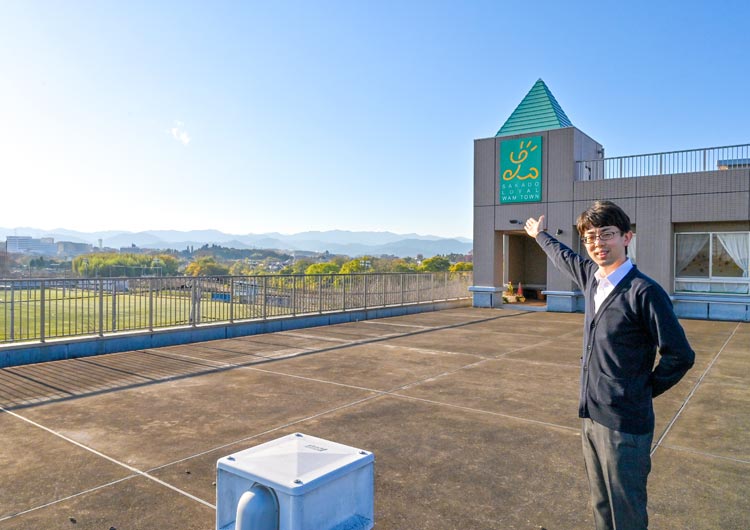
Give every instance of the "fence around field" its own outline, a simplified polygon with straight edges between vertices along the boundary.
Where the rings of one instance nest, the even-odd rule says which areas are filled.
[[[468,298],[472,272],[410,273],[331,275],[181,277],[0,280],[0,343],[46,340],[56,338],[110,334],[127,331],[142,331],[179,326],[188,326],[361,309],[365,309]]]

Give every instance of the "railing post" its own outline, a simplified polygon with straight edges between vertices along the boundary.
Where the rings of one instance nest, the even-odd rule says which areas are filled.
[[[434,304],[435,298],[435,291],[434,287],[435,281],[435,273],[431,273],[430,276],[430,282],[431,300]]]
[[[23,300],[23,296],[21,293],[19,296],[19,305],[20,309],[19,310],[20,314],[18,335],[20,340],[22,340],[24,336],[24,320],[23,316],[24,310]],[[26,318],[28,321],[28,287],[26,290]],[[21,283],[21,288],[23,285]],[[23,290],[20,291],[23,293]]]
[[[364,274],[364,286],[363,284],[364,293],[363,300],[364,308],[367,309],[368,295],[367,297],[368,291],[368,274]]]
[[[323,312],[323,276],[321,275],[319,276],[318,277],[318,285],[319,309],[319,313]]]
[[[444,275],[444,284],[443,297],[446,301],[449,298],[448,293],[448,278],[449,272],[445,270]]]
[[[292,316],[296,316],[296,293],[297,275],[292,275]]]
[[[381,304],[384,308],[387,304],[387,297],[386,282],[388,278],[388,277],[385,273],[381,273],[379,277],[380,277],[382,284],[382,302]]]
[[[400,305],[404,306],[404,279],[405,273],[401,273],[400,276],[400,284],[401,298]]]
[[[46,311],[45,302],[45,293],[46,283],[44,280],[40,280],[40,342],[45,342],[45,309]]]
[[[103,286],[103,279],[98,279],[99,295],[99,337],[103,336],[104,328],[104,308],[103,295],[104,291]]]
[[[267,289],[268,277],[264,275],[263,278],[263,291],[262,314],[262,318],[264,321],[267,317],[267,300],[268,298],[267,293]]]
[[[149,299],[148,322],[148,327],[149,331],[153,331],[154,314],[153,293],[153,278],[149,278],[148,284],[149,288]]]
[[[197,302],[196,297],[197,285],[198,277],[194,277],[191,286],[191,313],[192,317],[191,322],[192,326],[195,327],[197,323]]]
[[[229,317],[230,323],[234,323],[234,276],[230,277],[230,287],[229,291],[230,299],[230,315]]]
[[[342,297],[342,310],[346,311],[346,288],[347,278],[351,276],[349,275],[344,275],[342,278],[342,284],[343,288]]]
[[[112,280],[112,310],[111,331],[114,332],[117,330],[117,297],[116,280]]]
[[[15,291],[15,282],[11,281],[11,293],[10,326],[10,339],[12,343],[15,339],[15,295],[14,297]]]

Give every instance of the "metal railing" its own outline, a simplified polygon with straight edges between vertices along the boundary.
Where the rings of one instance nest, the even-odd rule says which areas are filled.
[[[676,174],[721,170],[750,168],[750,144],[738,145],[628,156],[580,161],[576,161],[576,180],[582,181]]]
[[[262,319],[320,313],[385,307],[428,302],[469,298],[468,288],[472,281],[472,272],[440,273],[387,273],[273,276],[161,277],[139,278],[56,279],[0,280],[0,343],[35,341],[89,335],[100,336],[119,332],[152,330],[162,328]]]

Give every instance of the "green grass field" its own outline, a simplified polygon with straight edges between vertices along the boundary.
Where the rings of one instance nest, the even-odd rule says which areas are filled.
[[[193,311],[198,322],[209,322],[259,318],[263,316],[263,305],[258,303],[247,303],[246,297],[232,303],[220,300],[212,300],[210,293],[200,296],[200,302],[193,308],[190,292],[117,293],[77,290],[46,289],[43,304],[40,289],[14,291],[12,299],[7,292],[0,292],[0,342],[31,340],[39,339],[42,322],[42,305],[44,305],[44,337],[50,338],[146,329],[190,324],[193,320]],[[267,313],[280,314],[279,307],[266,307]]]

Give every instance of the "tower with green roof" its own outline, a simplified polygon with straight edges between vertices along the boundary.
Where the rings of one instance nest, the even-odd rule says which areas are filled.
[[[497,137],[563,128],[572,126],[571,122],[543,80],[540,77],[496,134]]]
[[[576,195],[576,161],[601,158],[602,145],[575,127],[544,81],[540,77],[493,136],[474,140],[474,284],[471,288],[474,307],[502,307],[505,288],[509,281],[516,285],[521,282],[528,297],[537,297],[545,301],[548,311],[574,311],[580,301],[573,284],[547,267],[547,259],[543,252],[523,231],[523,220],[544,215],[550,230],[561,241],[572,248],[576,248],[575,213],[585,197]]]

